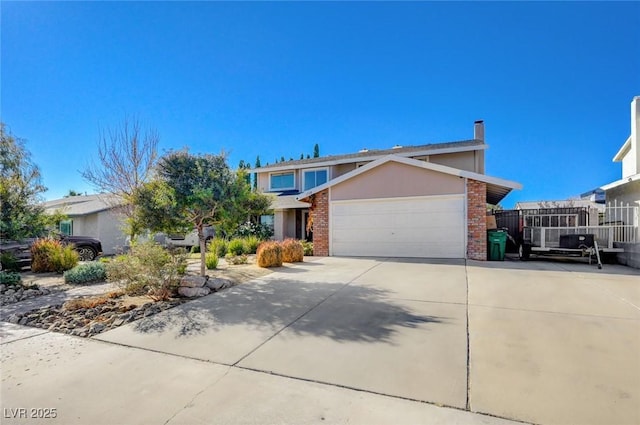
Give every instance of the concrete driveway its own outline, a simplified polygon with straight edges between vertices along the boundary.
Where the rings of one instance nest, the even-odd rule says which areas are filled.
[[[284,268],[266,277],[180,306],[152,317],[85,340],[31,330],[14,329],[2,339],[2,407],[66,407],[68,424],[70,410],[76,423],[147,423],[150,409],[156,411],[154,423],[318,423],[508,423],[499,418],[546,424],[584,423],[603,424],[640,424],[640,275],[630,268],[607,266],[601,271],[583,264],[544,262],[517,262],[491,263],[455,261],[324,258]],[[114,414],[115,407],[130,409],[125,416]],[[86,402],[89,387],[100,392]]]

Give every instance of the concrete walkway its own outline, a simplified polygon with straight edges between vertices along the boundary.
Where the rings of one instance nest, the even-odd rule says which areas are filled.
[[[511,423],[508,419],[535,423],[640,424],[640,274],[623,267],[607,266],[601,271],[587,265],[544,262],[487,263],[454,261],[325,258],[282,269],[263,278],[218,293],[86,340],[7,324],[0,326],[2,342],[2,408],[45,407],[58,408],[56,423],[440,423]],[[28,423],[17,420],[3,419],[3,423]]]

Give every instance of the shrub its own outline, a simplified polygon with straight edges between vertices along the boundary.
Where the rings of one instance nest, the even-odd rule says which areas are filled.
[[[56,273],[62,273],[68,270],[70,270],[77,266],[79,262],[79,255],[77,251],[71,246],[65,246],[58,250],[53,251],[51,260],[53,268]]]
[[[257,249],[261,242],[259,238],[255,236],[249,236],[244,239],[245,245],[245,253],[248,254],[255,254],[257,251]]]
[[[303,246],[300,241],[293,239],[286,239],[281,243],[282,249],[282,258],[283,262],[287,262],[291,263],[296,262],[303,262],[304,250]]]
[[[255,236],[260,240],[266,240],[273,236],[273,228],[269,225],[247,221],[239,226],[236,230],[234,234],[235,237],[243,238],[251,236]]]
[[[37,239],[32,245],[31,248],[32,261],[31,268],[33,272],[54,272],[61,273],[74,267],[79,263],[79,256],[72,246],[63,246],[60,241],[49,238]]]
[[[100,262],[92,262],[88,263],[85,263],[78,265],[72,269],[63,273],[65,283],[74,284],[79,284],[102,281],[106,280],[107,277],[105,264]]]
[[[210,270],[216,269],[218,265],[219,259],[216,252],[210,252],[206,254],[205,263],[207,269]]]
[[[19,273],[15,272],[0,271],[0,284],[9,285],[16,285],[20,284],[21,280],[21,276]]]
[[[190,248],[190,252],[191,254],[195,254],[200,253],[200,247],[199,245],[195,245]]]
[[[245,244],[244,240],[236,238],[231,240],[228,245],[228,253],[232,254],[237,256],[245,254]]]
[[[11,272],[18,272],[22,270],[14,254],[10,252],[4,252],[0,254],[0,263],[3,270]]]
[[[108,303],[111,297],[107,296],[95,296],[97,297],[79,298],[73,299],[68,301],[64,303],[62,307],[64,310],[71,311],[82,309],[88,309],[97,307],[104,304]]]
[[[313,256],[313,242],[307,241],[302,241],[302,243],[304,251],[304,256]]]
[[[48,238],[37,239],[30,248],[32,257],[31,270],[36,273],[41,272],[48,272],[53,271],[53,268],[51,259],[53,251],[62,249],[61,242]]]
[[[264,242],[258,247],[257,252],[257,262],[258,266],[263,267],[277,267],[282,266],[282,247],[276,242],[270,241],[268,242]]]
[[[155,300],[162,300],[170,298],[178,288],[180,280],[179,272],[186,263],[186,253],[183,249],[170,252],[154,242],[150,241],[132,246],[128,254],[115,257],[107,266],[107,279],[120,285],[128,295],[146,295]]]
[[[230,253],[228,253],[225,257],[226,261],[231,264],[234,265],[247,264],[248,260],[248,256],[244,254],[236,256]]]
[[[216,238],[216,239],[211,240],[207,248],[208,252],[212,252],[216,253],[218,257],[224,257],[227,253],[228,246],[228,242],[225,240],[220,238]]]

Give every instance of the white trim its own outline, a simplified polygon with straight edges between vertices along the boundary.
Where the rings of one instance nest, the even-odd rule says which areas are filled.
[[[310,190],[303,192],[296,196],[297,200],[303,199],[313,194],[345,181],[351,178],[366,172],[374,168],[391,161],[451,175],[471,179],[512,189],[521,189],[522,185],[519,183],[464,170],[454,168],[442,165],[394,155],[388,155],[340,176]]]
[[[330,171],[329,167],[317,167],[319,168],[313,167],[315,168],[310,168],[300,169],[300,173],[302,174],[301,179],[301,189],[304,190],[306,177],[305,174],[308,172],[326,171],[327,177],[327,182],[331,180]],[[310,190],[314,188],[309,189]]]
[[[332,193],[332,188],[330,187],[327,194],[328,198],[327,199],[327,216],[328,236],[329,240],[328,241],[328,252],[329,256],[333,256],[333,236],[332,213],[331,203],[332,205],[331,197]]]
[[[616,181],[600,187],[600,189],[606,191],[631,182],[640,180],[640,173],[639,173]]]
[[[296,188],[296,177],[295,170],[291,170],[289,173],[289,171],[281,172],[269,172],[268,180],[269,186],[269,191],[272,192],[291,190],[295,190]],[[285,175],[287,174],[293,174],[293,186],[289,187],[275,188],[272,187],[272,183],[271,179],[272,175]]]
[[[464,258],[468,260],[468,248],[469,240],[468,242],[469,226],[468,201],[468,178],[464,178],[464,191],[463,210],[465,227],[464,236]]]
[[[622,146],[613,158],[612,161],[615,162],[619,162],[623,160],[623,159],[630,150],[631,148],[631,136],[629,136],[629,137]]]
[[[251,173],[272,172],[294,170],[301,170],[307,168],[328,167],[343,164],[361,162],[372,162],[390,155],[401,157],[410,158],[416,156],[428,156],[445,154],[463,152],[468,152],[488,149],[489,145],[485,144],[480,145],[475,145],[460,147],[452,147],[436,149],[426,149],[414,151],[400,152],[389,154],[374,154],[367,156],[357,156],[319,162],[285,165],[276,167],[268,166],[247,170]]]

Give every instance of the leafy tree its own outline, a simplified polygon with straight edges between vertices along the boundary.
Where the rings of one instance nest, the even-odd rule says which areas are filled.
[[[82,196],[82,193],[80,192],[78,192],[72,189],[70,189],[67,195],[64,196],[65,198],[78,196]]]
[[[127,231],[133,241],[140,228],[140,224],[134,221],[135,215],[133,197],[136,190],[149,180],[150,175],[157,158],[157,147],[159,140],[159,134],[153,129],[143,130],[139,121],[135,118],[126,117],[119,127],[101,132],[98,144],[98,164],[92,163],[81,172],[82,177],[90,183],[101,193],[109,193],[117,196],[105,199],[124,215]]]
[[[47,189],[42,185],[39,167],[31,162],[30,152],[26,149],[24,140],[15,137],[5,129],[5,124],[0,122],[0,203],[1,207],[0,234],[0,239],[8,239],[19,240],[24,238],[43,235],[49,222],[48,218],[39,202],[40,196]]]
[[[270,212],[272,200],[270,196],[264,194],[258,191],[252,190],[251,185],[246,182],[246,170],[238,170],[234,183],[230,190],[233,198],[234,202],[229,204],[226,209],[222,211],[219,222],[219,229],[227,236],[233,235],[241,225],[249,222],[255,224],[259,224],[260,216]]]
[[[256,190],[257,190],[258,186],[258,174],[256,173],[254,173],[253,178],[253,189]],[[261,167],[260,157],[258,155],[256,158],[255,167],[256,169]]]
[[[314,146],[314,148],[313,157],[316,158],[320,156],[319,144],[318,146],[317,142]]]
[[[201,262],[200,273],[205,276],[205,257],[206,253],[204,227],[213,223],[234,201],[234,177],[227,163],[225,154],[215,155],[192,155],[186,150],[169,153],[159,159],[156,169],[157,180],[141,188],[136,195],[139,211],[137,218],[147,225],[151,230],[163,230],[180,227],[185,228],[190,226],[196,229],[200,243]]]
[[[305,154],[301,153],[300,158],[300,160],[303,160],[304,159],[304,155]]]
[[[281,156],[280,162],[285,162],[285,160],[284,156]]]

